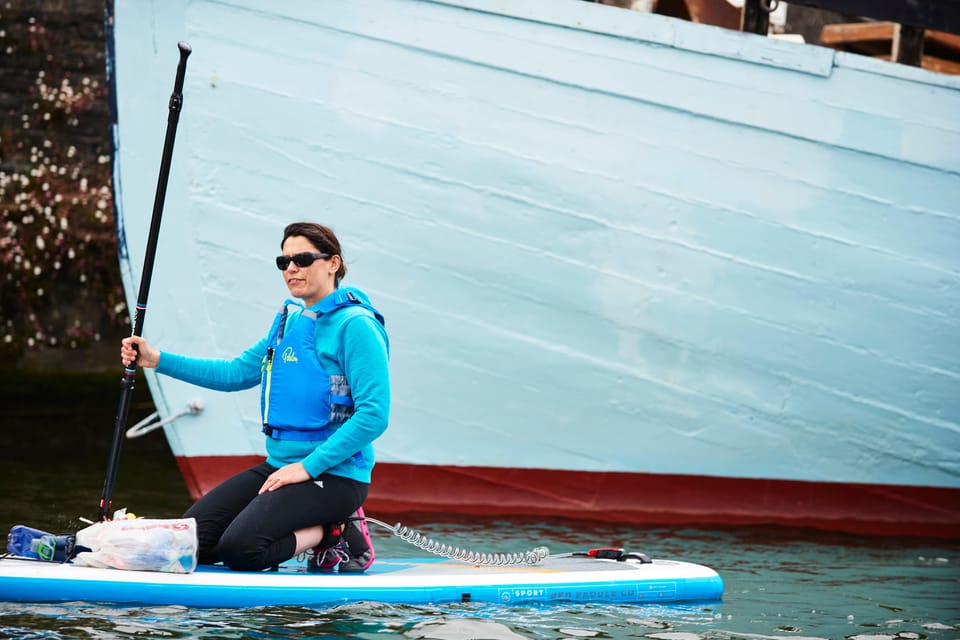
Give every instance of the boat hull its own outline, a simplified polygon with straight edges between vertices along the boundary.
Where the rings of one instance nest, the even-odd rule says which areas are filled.
[[[169,2],[157,13],[149,3],[114,0],[111,64],[116,113],[115,184],[121,267],[131,309],[139,284],[178,40],[193,45],[144,334],[161,349],[203,357],[232,358],[263,336],[287,290],[272,263],[285,223],[304,218],[331,224],[343,242],[348,282],[369,292],[391,335],[391,426],[377,442],[371,504],[381,509],[554,515],[658,523],[776,523],[861,532],[957,536],[960,524],[960,167],[960,79],[834,51],[573,0],[362,0],[330,4],[293,0],[267,10],[253,0]],[[194,496],[264,454],[257,389],[222,394],[147,372],[146,377],[168,440]],[[183,413],[199,399],[202,412]]]
[[[855,534],[960,538],[960,495],[952,488],[842,483],[821,483],[768,479],[750,479],[632,473],[597,473],[563,470],[427,465],[378,464],[365,509],[372,514],[407,519],[414,515],[455,514],[480,517],[555,518],[626,525],[703,526],[776,525]],[[181,457],[176,460],[196,499],[231,475],[263,460],[257,457]]]

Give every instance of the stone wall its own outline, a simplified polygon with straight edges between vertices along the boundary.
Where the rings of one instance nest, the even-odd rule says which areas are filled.
[[[90,179],[90,189],[109,187],[110,109],[107,88],[105,26],[105,0],[0,0],[0,174],[28,174],[40,164],[31,149],[43,149],[43,170],[65,166]],[[56,272],[49,266],[64,259],[52,249],[53,233],[46,236],[48,250],[29,255],[44,268],[43,299],[30,299],[23,277],[11,280],[12,263],[0,264],[0,299],[4,300],[3,337],[12,334],[21,342],[29,338],[28,326],[18,326],[11,330],[8,321],[36,314],[38,331],[45,337],[26,345],[0,344],[4,366],[63,369],[102,369],[117,365],[117,339],[129,330],[117,325],[116,307],[121,296],[111,205],[97,221],[76,208],[51,215],[71,219],[67,238],[82,259],[68,261]],[[5,238],[32,246],[41,231],[36,228],[50,224],[34,213],[19,215],[15,183],[0,200],[2,219],[15,229],[0,235],[0,250]],[[73,96],[97,86],[94,99],[87,99],[65,114],[50,107],[56,93]],[[73,348],[65,338],[76,318],[83,319],[82,337]],[[75,148],[68,163],[62,150]],[[37,189],[36,183],[47,179],[39,177],[30,188]],[[43,103],[44,92],[51,102]],[[0,254],[11,255],[9,247]]]
[[[70,76],[75,81],[87,76],[106,86],[104,0],[0,0],[0,47],[0,112],[5,120],[14,121],[31,109],[31,104],[35,99],[29,92],[41,70],[51,75],[62,73]],[[109,150],[109,114],[107,102],[101,101],[94,104],[88,117],[84,117],[79,127],[63,129],[62,134],[75,146],[91,152]],[[20,131],[28,139],[37,133]],[[12,159],[2,158],[3,163],[9,163]]]

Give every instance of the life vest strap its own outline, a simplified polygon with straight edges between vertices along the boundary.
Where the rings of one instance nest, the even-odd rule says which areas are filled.
[[[269,425],[263,425],[263,433],[270,437],[280,440],[309,441],[321,441],[325,440],[330,436],[330,429],[297,430],[273,427]]]

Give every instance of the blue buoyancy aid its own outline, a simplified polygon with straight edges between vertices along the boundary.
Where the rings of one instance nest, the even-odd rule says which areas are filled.
[[[264,433],[273,438],[284,440],[325,440],[332,433],[331,424],[345,422],[353,413],[354,404],[349,385],[345,375],[329,372],[324,369],[317,354],[315,332],[317,316],[352,306],[360,306],[369,310],[384,325],[384,317],[370,304],[366,295],[358,289],[349,287],[339,289],[310,308],[292,300],[285,301],[273,324],[268,340],[268,349],[261,366],[261,410]],[[300,307],[302,311],[290,327],[286,327],[290,306]]]

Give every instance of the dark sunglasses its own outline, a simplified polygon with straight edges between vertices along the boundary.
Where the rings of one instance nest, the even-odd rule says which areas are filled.
[[[328,259],[332,255],[325,253],[320,253],[302,252],[289,257],[281,255],[276,257],[276,266],[282,271],[286,270],[292,262],[301,268],[305,268],[313,264],[316,259]]]

